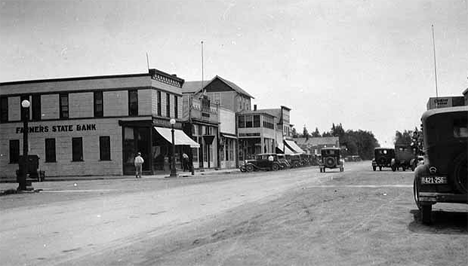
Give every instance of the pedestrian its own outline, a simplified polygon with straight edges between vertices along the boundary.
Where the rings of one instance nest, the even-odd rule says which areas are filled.
[[[185,173],[185,170],[189,170],[189,156],[185,153],[183,153],[183,170]]]
[[[142,170],[142,166],[144,162],[144,160],[141,156],[141,154],[142,153],[138,152],[136,158],[135,156],[134,162],[136,173],[136,178],[141,178]]]

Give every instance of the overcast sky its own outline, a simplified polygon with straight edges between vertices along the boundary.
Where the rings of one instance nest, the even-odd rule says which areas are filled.
[[[204,79],[208,80],[218,75],[235,83],[256,98],[252,101],[260,108],[278,108],[282,105],[291,108],[291,122],[300,133],[305,125],[311,133],[317,126],[320,132],[330,130],[332,123],[342,123],[344,129],[372,131],[382,146],[392,146],[395,131],[419,127],[421,114],[425,111],[428,97],[435,96],[434,63],[431,25],[434,25],[439,96],[452,95],[460,96],[468,86],[468,0],[402,0],[296,1],[242,0],[211,1],[193,0],[77,1],[8,0],[1,1],[0,26],[0,82],[23,80],[140,73],[147,72],[146,52],[149,56],[150,67],[179,76],[187,81],[202,80],[201,40],[204,42]]]

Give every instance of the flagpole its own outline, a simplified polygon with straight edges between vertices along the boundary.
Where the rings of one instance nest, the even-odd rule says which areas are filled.
[[[434,66],[434,70],[435,76],[434,74],[435,79],[435,83],[436,97],[436,109],[438,106],[438,91],[437,76],[436,59],[435,39],[434,34],[434,27],[432,24],[432,30],[433,48]]]

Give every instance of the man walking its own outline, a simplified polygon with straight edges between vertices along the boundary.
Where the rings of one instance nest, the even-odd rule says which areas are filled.
[[[134,160],[134,163],[136,171],[136,178],[141,178],[142,170],[142,166],[144,162],[144,160],[141,156],[141,153],[139,152],[138,151],[137,155]]]

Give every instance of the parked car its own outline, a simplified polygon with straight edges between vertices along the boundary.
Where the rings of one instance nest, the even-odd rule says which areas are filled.
[[[422,165],[423,165],[425,160],[424,157],[425,156],[420,156],[422,155],[418,156],[417,157],[417,166]]]
[[[421,219],[424,224],[430,224],[432,220],[431,214],[433,205],[439,202],[468,204],[468,106],[459,106],[428,110],[422,116],[423,133],[425,152],[425,159],[424,164],[417,167],[415,174],[413,188],[414,198],[415,202],[421,213]]]
[[[417,162],[415,152],[411,146],[410,145],[402,144],[396,144],[395,147],[395,158],[392,160],[391,165],[392,170],[395,171],[399,169],[400,168],[404,171],[411,168],[413,172],[417,165]]]
[[[296,168],[302,166],[302,162],[301,159],[300,154],[286,154],[286,158],[291,166],[291,168]]]
[[[286,158],[285,154],[277,154],[278,161],[281,167],[281,169],[286,169],[291,168],[291,166]]]
[[[278,157],[276,153],[265,153],[261,154],[257,154],[254,159],[244,161],[244,162],[240,167],[241,172],[249,172],[261,170],[271,170],[275,171],[281,169],[281,164],[278,160]]]
[[[395,150],[391,148],[381,148],[379,147],[374,149],[374,158],[372,161],[372,165],[373,171],[376,171],[377,166],[381,172],[383,167],[391,167],[392,160],[395,158]]]
[[[319,164],[320,172],[325,172],[326,167],[327,168],[333,169],[335,168],[339,168],[341,173],[342,172],[344,171],[344,161],[341,157],[341,150],[338,148],[322,148],[321,152],[321,156],[322,160]]]

